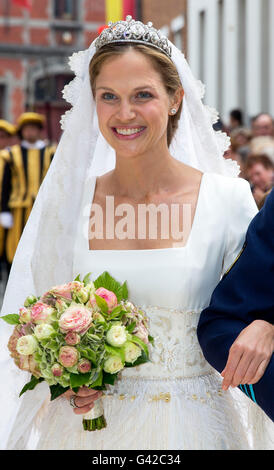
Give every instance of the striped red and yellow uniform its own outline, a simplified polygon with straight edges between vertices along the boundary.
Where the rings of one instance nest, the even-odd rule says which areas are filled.
[[[0,152],[0,182],[1,196],[0,200],[1,206],[1,212],[10,212],[13,217],[13,226],[8,231],[4,248],[7,261],[11,264],[20,238],[31,211],[41,184],[47,172],[55,152],[55,147],[47,146],[41,149],[27,149],[22,146],[16,145]]]

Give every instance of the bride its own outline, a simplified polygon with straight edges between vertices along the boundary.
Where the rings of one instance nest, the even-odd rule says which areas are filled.
[[[195,333],[201,310],[208,306],[212,292],[221,276],[232,263],[242,247],[247,227],[256,212],[256,207],[247,182],[236,177],[239,170],[232,161],[225,161],[222,156],[228,144],[226,135],[213,132],[212,124],[217,117],[215,112],[202,104],[203,86],[193,78],[183,55],[177,48],[157,33],[151,23],[146,26],[127,17],[126,21],[109,25],[86,51],[73,55],[70,63],[77,76],[64,90],[64,96],[73,106],[63,121],[64,131],[53,162],[42,186],[17,250],[5,295],[1,315],[16,312],[30,293],[40,295],[54,285],[68,282],[79,274],[91,272],[93,280],[106,270],[121,283],[127,280],[130,300],[145,309],[150,320],[150,329],[155,341],[150,363],[123,371],[117,384],[109,389],[103,399],[107,428],[91,433],[82,430],[81,414],[91,409],[95,400],[101,394],[82,388],[75,397],[76,408],[72,409],[68,399],[72,391],[50,403],[47,384],[43,383],[19,399],[18,395],[28,377],[13,364],[6,347],[12,328],[1,324],[1,393],[1,445],[7,449],[265,449],[268,445],[270,419],[238,390],[223,392],[221,377],[204,359]],[[154,218],[154,236],[142,236],[146,218],[138,218],[140,206],[163,206],[169,214],[175,207],[183,232],[172,230],[163,237]],[[127,210],[132,215],[130,228],[119,219]],[[100,208],[104,216],[100,229],[93,214]],[[109,216],[107,198],[111,198],[114,217]]]

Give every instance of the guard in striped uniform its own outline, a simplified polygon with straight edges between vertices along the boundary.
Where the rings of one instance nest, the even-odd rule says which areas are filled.
[[[197,331],[199,341],[205,357],[210,364],[221,373],[226,365],[230,348],[241,332],[256,320],[262,320],[274,326],[274,188],[267,197],[263,207],[252,221],[248,229],[245,243],[240,255],[213,292],[210,304],[201,314]],[[263,375],[255,384],[242,384],[238,387],[251,399],[261,407],[274,422],[274,355],[273,353]]]
[[[44,116],[36,113],[28,112],[21,115],[18,121],[17,128],[17,133],[22,140],[20,145],[14,145],[9,149],[2,151],[2,157],[5,161],[2,179],[1,203],[0,224],[9,228],[5,246],[7,261],[11,264],[20,238],[31,211],[42,181],[46,174],[55,152],[55,147],[47,146],[44,141],[40,139],[41,131],[44,126]]]
[[[8,149],[12,145],[13,145],[16,138],[14,137],[16,133],[16,127],[12,124],[6,120],[0,119],[0,150]],[[0,257],[1,269],[0,271],[2,279],[2,270],[6,264],[6,255],[4,247],[5,247],[5,241],[7,234],[7,229],[0,225]],[[6,162],[6,155],[1,155],[0,151],[0,199],[2,194],[1,185],[3,178],[3,174]]]

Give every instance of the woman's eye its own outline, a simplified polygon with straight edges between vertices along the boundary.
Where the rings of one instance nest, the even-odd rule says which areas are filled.
[[[115,99],[115,95],[111,93],[107,92],[103,94],[102,97],[103,99],[109,101]]]
[[[151,93],[150,93],[146,91],[142,91],[138,93],[137,96],[139,98],[143,99],[147,98],[151,98],[152,97]]]
[[[106,92],[102,94],[102,99],[106,101],[112,101],[116,99],[116,95],[113,95],[115,94],[108,92]],[[146,91],[140,91],[142,92],[138,92],[136,96],[137,96],[138,99],[147,99],[152,97],[151,93]]]

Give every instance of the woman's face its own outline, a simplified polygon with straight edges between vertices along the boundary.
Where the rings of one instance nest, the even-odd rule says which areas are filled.
[[[172,106],[171,100],[162,82],[161,76],[154,68],[148,58],[139,52],[129,50],[121,55],[106,60],[102,66],[99,74],[96,79],[95,96],[99,125],[102,134],[118,155],[128,158],[143,154],[149,151],[167,148],[167,139],[166,135],[169,111]]]

